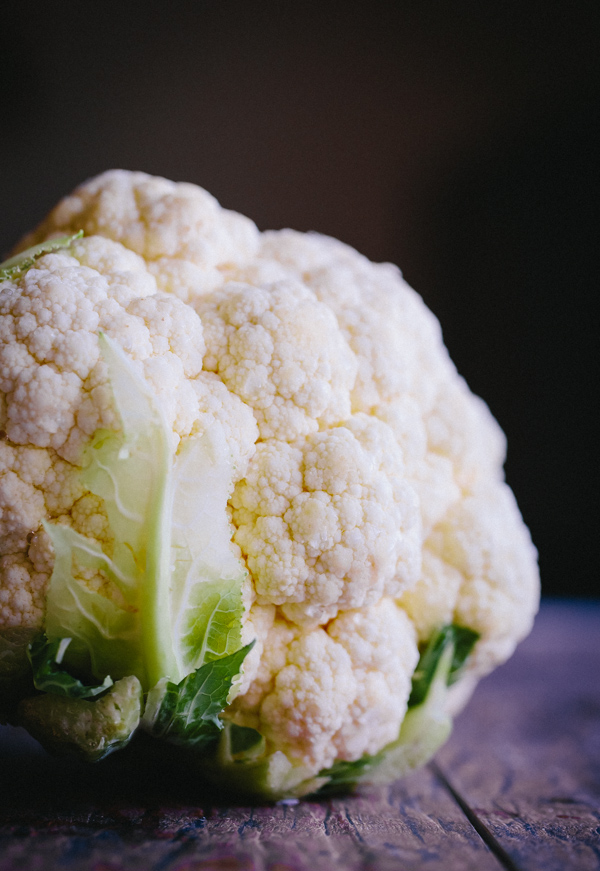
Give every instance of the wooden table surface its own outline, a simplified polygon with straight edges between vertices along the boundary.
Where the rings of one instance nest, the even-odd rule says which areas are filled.
[[[152,769],[113,757],[90,769],[48,758],[19,730],[0,728],[0,871],[84,871],[287,871],[421,869],[428,871],[494,871],[502,868],[553,871],[600,869],[600,603],[545,601],[534,630],[510,662],[481,683],[467,709],[457,721],[452,738],[430,766],[391,787],[348,798],[259,807],[230,806],[216,800],[190,781],[176,781],[169,770],[159,765]]]

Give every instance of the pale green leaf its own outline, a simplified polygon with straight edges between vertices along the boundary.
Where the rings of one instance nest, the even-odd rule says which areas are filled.
[[[13,257],[6,260],[0,264],[0,282],[5,280],[17,278],[33,266],[36,260],[43,255],[62,249],[70,247],[72,243],[83,236],[83,230],[81,230],[72,235],[50,239],[29,248]]]

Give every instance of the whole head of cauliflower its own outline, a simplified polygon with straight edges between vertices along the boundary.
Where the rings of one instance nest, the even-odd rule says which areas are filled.
[[[505,660],[530,629],[540,596],[536,552],[503,474],[504,436],[485,404],[471,393],[448,357],[437,320],[393,265],[374,264],[334,238],[285,230],[260,233],[250,219],[226,210],[198,186],[114,170],[90,180],[61,202],[20,247],[39,246],[25,266],[6,271],[0,292],[0,679],[6,717],[25,724],[47,746],[96,758],[126,743],[139,726],[185,747],[206,776],[226,776],[241,789],[274,797],[395,777],[431,754],[445,737],[450,715],[465,702],[477,679]],[[430,728],[426,750],[415,751],[414,733]],[[69,234],[61,248],[40,244]]]

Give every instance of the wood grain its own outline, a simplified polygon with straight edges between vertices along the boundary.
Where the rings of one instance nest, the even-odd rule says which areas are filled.
[[[398,869],[455,869],[497,871],[498,865],[453,800],[427,769],[392,787],[348,799],[251,808],[220,805],[205,799],[195,804],[166,803],[145,791],[137,797],[118,776],[111,783],[97,781],[87,787],[78,782],[78,772],[73,772],[70,784],[59,782],[62,798],[47,796],[45,784],[37,783],[38,797],[27,803],[20,789],[14,792],[18,800],[5,802],[0,820],[0,871],[45,868],[94,869],[98,871],[190,871],[194,869],[250,869],[258,871],[303,871],[307,869]],[[32,772],[28,784],[35,790]],[[171,785],[171,799],[177,786]]]
[[[439,775],[427,768],[386,789],[379,789],[351,798],[257,807],[231,806],[189,777],[175,776],[169,762],[155,757],[149,766],[134,754],[121,758],[118,754],[91,768],[49,758],[19,730],[0,730],[0,871],[126,871],[316,871],[338,869],[353,871],[439,871],[534,871],[592,871],[600,867],[600,604],[588,607],[547,603],[532,635],[511,662],[483,681],[446,747],[438,755]],[[488,832],[492,850],[483,842]]]
[[[444,775],[521,869],[542,869],[546,871],[594,871],[600,867],[600,605],[546,603],[532,635],[508,664],[480,684],[472,704],[458,719],[454,736],[438,755],[437,762]]]

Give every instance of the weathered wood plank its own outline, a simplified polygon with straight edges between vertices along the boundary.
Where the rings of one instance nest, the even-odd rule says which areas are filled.
[[[91,769],[50,759],[19,733],[3,731],[0,741],[0,871],[64,868],[80,871],[196,871],[202,869],[265,871],[317,871],[321,868],[368,869],[427,869],[497,871],[502,864],[490,853],[452,797],[429,770],[418,772],[393,787],[350,799],[253,808],[224,806],[192,780],[176,781],[167,765],[137,766],[114,757]],[[439,765],[519,869],[599,869],[598,812],[600,805],[600,605],[591,610],[547,605],[533,635],[511,662],[481,685],[447,747],[439,756]]]
[[[499,866],[458,808],[427,769],[390,788],[348,799],[251,808],[218,805],[207,799],[191,805],[176,800],[177,785],[150,788],[141,782],[142,793],[135,794],[134,776],[124,777],[115,765],[112,779],[97,775],[86,785],[75,767],[54,780],[60,794],[50,795],[48,760],[43,758],[43,781],[29,769],[9,800],[5,792],[0,803],[0,870],[69,868],[75,871],[92,868],[104,871],[180,871],[205,868],[244,869],[255,871],[298,871],[339,868],[349,871],[407,869],[497,871]],[[184,786],[189,801],[189,783]]]
[[[436,760],[444,774],[520,868],[550,871],[591,871],[600,867],[600,605],[545,603],[534,632],[508,664],[481,683],[472,702],[457,722],[455,734]]]

